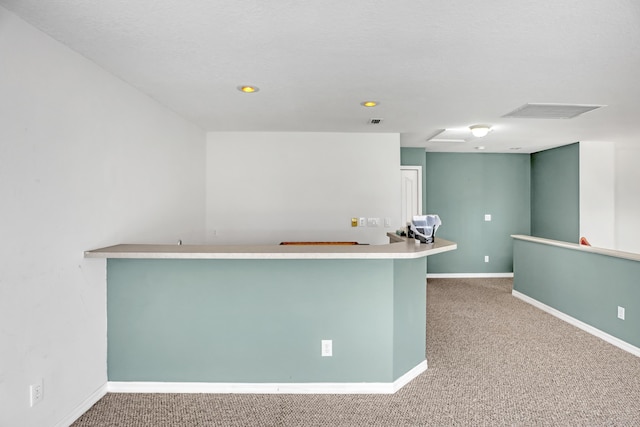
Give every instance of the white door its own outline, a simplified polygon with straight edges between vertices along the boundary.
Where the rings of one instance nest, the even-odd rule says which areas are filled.
[[[401,196],[402,200],[401,211],[401,227],[405,227],[407,222],[411,222],[413,215],[422,215],[422,166],[401,166]]]

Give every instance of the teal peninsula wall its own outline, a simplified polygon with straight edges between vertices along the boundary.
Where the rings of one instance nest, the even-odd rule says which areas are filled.
[[[108,378],[110,382],[316,383],[391,383],[426,360],[426,292],[425,279],[426,257],[414,259],[323,259],[297,260],[241,259],[107,259],[108,303]],[[333,340],[333,357],[321,357],[321,342],[324,338]]]

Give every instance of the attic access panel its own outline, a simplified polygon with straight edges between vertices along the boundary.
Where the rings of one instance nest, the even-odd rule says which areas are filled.
[[[603,105],[591,105],[569,104],[550,104],[528,103],[502,116],[505,118],[523,118],[546,119],[568,119],[573,118],[590,111],[603,107]]]

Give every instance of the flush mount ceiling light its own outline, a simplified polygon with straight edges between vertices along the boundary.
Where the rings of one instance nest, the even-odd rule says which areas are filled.
[[[474,125],[469,127],[469,128],[474,136],[479,138],[487,135],[491,129],[490,126],[486,125]]]
[[[486,147],[482,146],[478,146],[474,147],[476,150],[485,150]]]
[[[243,86],[238,86],[238,88],[237,89],[245,93],[253,93],[259,91],[259,88],[255,86],[247,85],[241,85]]]
[[[361,103],[362,106],[367,107],[374,107],[378,105],[378,102],[374,101],[365,101]]]

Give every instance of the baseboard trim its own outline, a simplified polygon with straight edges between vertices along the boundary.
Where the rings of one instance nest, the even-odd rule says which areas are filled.
[[[108,383],[105,383],[101,386],[88,397],[69,414],[64,418],[54,425],[56,427],[67,427],[71,425],[78,419],[103,397],[105,396],[108,390]]]
[[[428,365],[427,360],[425,360],[419,364],[400,377],[392,383],[393,388],[391,394],[396,392],[406,385],[411,381],[424,372],[428,369]]]
[[[537,300],[530,297],[515,290],[512,290],[512,295],[517,298],[534,306],[546,312],[603,340],[636,356],[640,357],[640,348],[637,347],[581,321],[566,314]]]
[[[427,278],[513,278],[514,276],[513,272],[506,273],[427,273]]]
[[[210,383],[188,382],[131,382],[109,381],[107,391],[115,393],[197,393],[236,394],[393,394],[427,369],[427,361],[425,360],[391,383]]]

